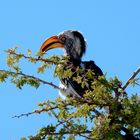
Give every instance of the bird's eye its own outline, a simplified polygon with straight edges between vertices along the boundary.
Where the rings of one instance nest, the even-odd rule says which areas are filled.
[[[59,37],[62,42],[66,42],[66,37],[62,35]]]

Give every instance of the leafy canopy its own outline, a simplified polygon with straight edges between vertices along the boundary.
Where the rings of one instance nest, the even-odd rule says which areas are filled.
[[[78,137],[90,140],[102,140],[100,139],[109,140],[136,139],[140,139],[140,98],[138,94],[134,94],[129,97],[125,89],[130,85],[139,86],[139,82],[140,78],[136,77],[140,71],[140,68],[131,76],[125,84],[124,84],[116,77],[108,79],[107,80],[106,75],[99,77],[98,79],[94,77],[94,71],[89,70],[85,73],[78,67],[73,69],[73,65],[68,65],[69,61],[68,57],[54,55],[48,58],[37,57],[44,54],[40,52],[33,56],[31,54],[31,50],[27,50],[27,54],[17,53],[17,48],[7,49],[7,64],[9,68],[8,70],[4,70],[0,69],[0,82],[5,82],[10,77],[11,83],[15,84],[17,88],[22,89],[24,85],[29,85],[37,89],[41,85],[47,85],[60,90],[65,90],[52,83],[34,76],[24,73],[21,68],[19,63],[25,58],[29,63],[37,64],[38,62],[42,64],[37,68],[37,72],[42,74],[46,72],[46,69],[50,68],[51,64],[55,66],[54,77],[59,77],[60,79],[63,77],[68,78],[73,77],[73,81],[74,80],[81,84],[82,87],[87,87],[87,90],[85,91],[84,98],[69,97],[68,96],[66,100],[62,100],[59,96],[55,101],[48,100],[38,104],[39,108],[32,112],[14,116],[14,117],[19,118],[23,116],[28,116],[32,114],[40,114],[46,112],[48,113],[48,116],[54,116],[56,122],[52,124],[48,124],[46,127],[42,127],[36,134],[35,136],[29,136],[28,139],[33,140],[42,140],[46,139],[51,140],[59,140],[63,139],[74,140]],[[28,138],[21,138],[22,140],[26,140]],[[77,76],[73,76],[75,72]],[[89,80],[90,82],[90,88],[89,85]]]

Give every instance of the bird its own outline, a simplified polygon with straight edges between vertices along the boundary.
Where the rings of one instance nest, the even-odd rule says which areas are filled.
[[[64,50],[64,55],[69,57],[69,61],[67,64],[67,66],[72,65],[73,65],[72,71],[76,70],[75,69],[73,69],[78,67],[82,69],[82,74],[86,73],[89,70],[93,71],[96,78],[103,75],[103,73],[99,66],[96,65],[94,61],[90,60],[91,61],[82,61],[82,58],[86,51],[87,45],[87,44],[83,35],[80,31],[76,30],[67,30],[62,32],[57,35],[54,35],[46,39],[42,45],[41,44],[40,51],[42,51],[44,53],[51,49],[58,48],[63,48]],[[75,72],[70,78],[66,78],[62,76],[60,83],[60,88],[59,95],[64,99],[69,96],[72,97],[83,98],[83,96],[85,93],[87,89],[87,87],[82,87],[81,83],[79,83],[72,78],[77,76],[77,74]],[[91,81],[87,81],[89,82],[89,85],[91,85]],[[66,68],[67,70],[67,67]]]

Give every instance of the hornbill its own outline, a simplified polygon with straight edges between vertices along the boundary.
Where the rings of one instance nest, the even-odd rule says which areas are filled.
[[[72,64],[75,68],[77,67],[81,68],[83,72],[81,73],[86,73],[89,69],[93,71],[96,78],[99,76],[103,75],[103,73],[101,69],[93,62],[95,61],[81,61],[82,57],[86,50],[86,42],[81,32],[80,32],[76,30],[68,30],[56,35],[51,37],[46,40],[45,41],[42,45],[40,49],[43,52],[45,52],[51,49],[56,48],[64,48],[65,53],[63,54],[69,57],[69,63],[67,63],[67,65],[71,65]],[[60,90],[59,93],[62,98],[64,98],[67,96],[77,97],[79,98],[83,97],[83,93],[84,94],[87,87],[82,87],[81,84],[80,84],[74,80],[73,81],[73,77],[76,77],[76,73],[70,78],[64,78],[62,77],[60,85],[60,88],[64,90]]]

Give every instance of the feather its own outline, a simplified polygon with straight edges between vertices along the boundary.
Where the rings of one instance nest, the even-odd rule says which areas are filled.
[[[74,73],[71,78],[62,78],[61,85],[62,83],[65,87],[66,91],[65,91],[66,93],[63,92],[63,95],[68,96],[66,95],[72,96],[83,97],[83,95],[88,88],[86,87],[83,88],[80,82],[79,84],[78,82],[72,79],[75,77],[77,77],[77,73]],[[92,70],[93,71],[95,75],[93,76],[96,78],[98,78],[98,76],[102,76],[103,74],[102,70],[93,62],[95,61],[83,61],[82,63],[81,61],[80,68],[82,69],[82,73],[81,71],[82,75],[80,76],[84,76],[88,70]],[[88,82],[89,84],[89,88],[90,90],[91,83],[90,79]]]

